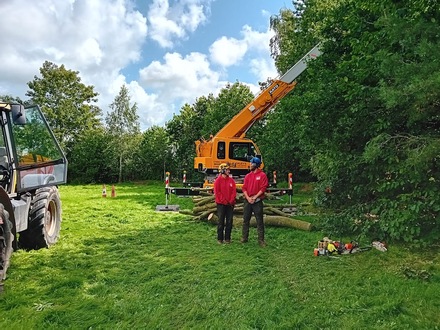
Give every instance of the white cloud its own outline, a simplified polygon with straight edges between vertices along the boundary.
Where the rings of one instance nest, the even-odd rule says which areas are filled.
[[[193,103],[198,96],[207,95],[212,91],[217,90],[226,83],[219,81],[220,75],[211,69],[207,57],[203,54],[194,52],[184,57],[180,54],[176,53],[168,53],[163,57],[164,62],[154,61],[147,66],[140,70],[140,85],[148,90],[158,94],[158,102],[170,104],[176,104]],[[174,112],[181,109],[161,107],[164,113],[160,114],[165,117],[169,116]]]
[[[174,113],[178,113],[185,102],[192,103],[199,97],[212,93],[216,95],[227,83],[227,68],[234,65],[255,75],[258,80],[265,80],[273,69],[268,52],[269,32],[258,32],[245,24],[241,30],[241,38],[219,37],[212,43],[207,54],[189,50],[181,55],[174,49],[165,54],[157,48],[143,48],[148,38],[154,40],[163,47],[171,47],[176,43],[184,44],[185,39],[209,21],[211,0],[160,0],[148,1],[151,5],[142,9],[146,11],[145,16],[134,8],[135,0],[41,0],[37,1],[19,0],[0,0],[0,12],[4,13],[0,27],[0,44],[2,48],[0,55],[0,94],[9,94],[26,99],[27,82],[32,80],[46,60],[78,72],[84,84],[93,86],[98,94],[98,106],[106,113],[122,85],[126,84],[129,89],[132,101],[137,103],[142,130],[154,125],[162,125]],[[147,60],[150,51],[163,58],[155,61]],[[258,85],[248,84],[253,92],[258,90]],[[251,82],[257,81],[248,77]],[[247,80],[239,76],[241,81]]]
[[[278,76],[276,68],[273,62],[274,61],[268,61],[267,59],[263,58],[255,58],[257,59],[252,59],[250,63],[251,71],[256,77],[257,77],[258,81],[266,81],[267,78],[271,78],[273,79],[277,77]]]
[[[245,25],[242,29],[241,34],[243,35],[243,39],[246,43],[250,49],[256,50],[261,53],[268,53],[268,46],[271,38],[274,33],[269,30],[262,32],[254,31],[249,25]]]
[[[246,55],[252,52],[255,52],[251,55],[260,57],[263,56],[269,57],[268,47],[270,39],[274,34],[269,30],[265,32],[259,32],[252,29],[249,25],[244,25],[241,31],[242,39],[228,38],[223,36],[214,42],[209,49],[211,61],[224,67],[228,67],[234,65],[239,65]]]
[[[278,75],[274,62],[270,56],[269,42],[274,33],[269,30],[262,32],[254,31],[249,25],[244,25],[241,31],[242,39],[238,39],[222,37],[216,40],[210,47],[210,58],[212,62],[220,65],[225,68],[235,65],[248,67],[249,72],[255,76],[255,81],[259,81],[263,82],[270,78],[276,78]],[[248,83],[239,78],[241,82],[248,86],[255,95],[261,91],[259,85],[255,83]]]
[[[152,127],[150,126],[156,125],[160,126],[168,119],[167,117],[170,112],[169,107],[166,102],[161,101],[158,94],[150,94],[146,93],[145,89],[141,87],[137,81],[133,81],[128,85],[129,93],[130,91],[131,100],[137,103],[140,126],[143,128]],[[171,110],[175,110],[172,106]]]
[[[174,44],[175,41],[187,37],[187,32],[194,32],[200,24],[203,24],[207,19],[205,12],[209,12],[209,5],[212,0],[182,0],[173,4],[173,6],[170,5],[168,0],[154,0],[150,7],[147,15],[151,33],[150,32],[150,37],[158,43],[162,48],[171,48]]]
[[[22,97],[27,89],[26,82],[31,81],[35,75],[39,75],[39,69],[46,60],[50,61],[58,65],[64,64],[67,69],[78,71],[84,83],[94,85],[96,91],[100,92],[100,105],[104,110],[112,102],[107,94],[109,83],[118,77],[120,71],[129,64],[139,60],[141,49],[147,33],[146,18],[139,12],[131,9],[129,0],[95,1],[81,0],[60,1],[56,0],[43,0],[30,2],[25,0],[0,1],[0,12],[9,14],[2,16],[2,22],[0,28],[0,43],[2,47],[0,54],[0,92],[4,94],[8,93]]]
[[[247,52],[248,48],[245,40],[238,40],[234,38],[226,38],[224,36],[214,42],[209,49],[211,60],[216,63],[224,67],[227,67],[239,63]]]
[[[184,29],[171,19],[168,18],[169,10],[169,5],[167,0],[155,0],[150,7],[148,14],[148,21],[151,28],[150,38],[158,42],[161,47],[171,47],[173,44],[171,39],[174,37],[178,37],[180,38],[185,35]]]

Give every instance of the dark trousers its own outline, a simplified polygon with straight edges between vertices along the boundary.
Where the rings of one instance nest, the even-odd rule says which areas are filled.
[[[223,241],[223,240],[230,241],[231,239],[231,235],[233,219],[233,207],[230,205],[217,204],[217,214],[218,218],[217,235],[217,239]]]
[[[253,212],[255,216],[257,225],[258,241],[264,241],[264,237],[265,233],[263,217],[263,201],[259,201],[252,204],[248,203],[245,199],[244,203],[243,218],[242,239],[248,240],[249,232],[250,220]]]

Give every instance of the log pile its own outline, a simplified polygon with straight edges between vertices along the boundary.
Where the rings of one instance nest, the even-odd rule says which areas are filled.
[[[305,221],[292,218],[290,213],[296,208],[291,205],[271,204],[266,201],[276,198],[270,194],[268,194],[264,206],[264,221],[266,226],[283,227],[288,227],[308,231],[312,230],[312,224]],[[194,205],[193,210],[179,210],[180,213],[193,216],[194,220],[199,221],[208,222],[216,225],[218,220],[217,215],[217,210],[214,195],[209,195],[205,196],[197,196],[193,197]],[[241,227],[243,223],[243,203],[244,195],[238,192],[236,200],[237,203],[234,208],[234,212],[233,223],[234,227]],[[252,216],[250,225],[256,227],[255,217]]]

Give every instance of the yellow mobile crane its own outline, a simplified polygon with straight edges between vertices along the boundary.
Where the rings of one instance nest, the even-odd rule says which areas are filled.
[[[300,60],[295,64],[283,75],[279,78],[272,81],[270,85],[263,90],[247,105],[236,115],[218,132],[208,140],[201,139],[196,141],[196,156],[194,159],[194,169],[206,174],[205,185],[213,180],[218,173],[218,168],[221,163],[230,163],[231,174],[235,177],[239,177],[247,173],[249,169],[249,160],[255,156],[261,158],[261,154],[256,144],[251,140],[245,137],[247,131],[272,108],[276,105],[278,101],[295,88],[296,84],[295,79],[307,68],[308,60],[316,58],[320,55],[319,44],[313,48]],[[261,168],[263,168],[263,162]]]

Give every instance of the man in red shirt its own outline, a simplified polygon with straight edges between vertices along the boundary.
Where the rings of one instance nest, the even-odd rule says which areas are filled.
[[[261,164],[261,160],[254,156],[250,161],[250,172],[245,176],[244,183],[242,187],[242,191],[245,198],[244,207],[242,237],[241,242],[244,243],[248,242],[250,220],[253,212],[256,218],[258,237],[258,242],[261,247],[265,247],[266,245],[264,234],[263,207],[263,200],[265,197],[266,190],[269,184],[266,174],[259,168]]]
[[[217,229],[217,235],[218,243],[222,245],[223,241],[228,245],[231,241],[231,235],[233,219],[233,211],[236,200],[236,185],[234,180],[229,176],[230,172],[229,164],[224,163],[219,166],[219,172],[220,174],[214,182],[214,187],[215,201],[217,205],[218,224]]]

